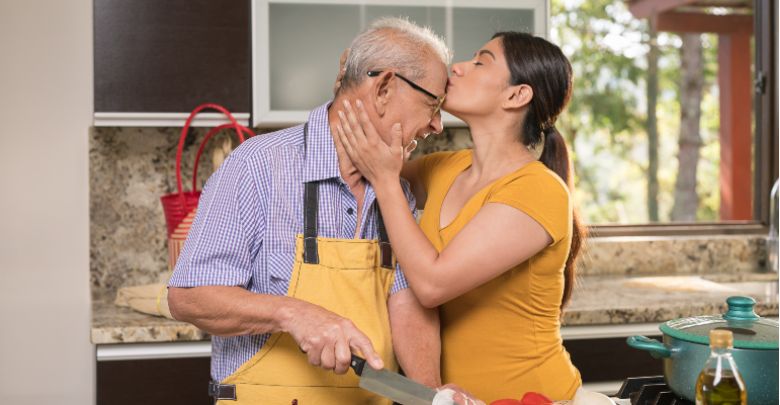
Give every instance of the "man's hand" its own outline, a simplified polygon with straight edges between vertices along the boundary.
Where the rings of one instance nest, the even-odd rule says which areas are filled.
[[[321,307],[304,301],[298,301],[293,307],[289,316],[282,329],[291,335],[298,344],[302,351],[306,353],[311,364],[333,371],[338,374],[344,374],[349,368],[352,353],[359,353],[363,355],[371,367],[375,369],[380,369],[384,367],[382,359],[375,351],[369,338],[354,325],[351,321]]]
[[[362,353],[372,368],[379,369],[383,367],[382,359],[374,350],[370,340],[352,322],[321,307],[292,297],[257,294],[238,287],[214,286],[204,286],[191,288],[170,288],[168,296],[169,306],[175,319],[191,323],[210,334],[221,336],[255,335],[267,333],[285,332],[290,334],[303,351],[307,353],[311,364],[335,371],[341,374],[347,372],[351,359],[351,353]]]

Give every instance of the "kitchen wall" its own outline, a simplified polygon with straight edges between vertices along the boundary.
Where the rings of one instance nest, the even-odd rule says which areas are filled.
[[[98,127],[91,130],[89,141],[90,215],[90,280],[94,292],[113,294],[119,287],[152,283],[168,277],[167,262],[166,228],[159,196],[176,190],[175,157],[181,128],[118,128]],[[472,145],[465,130],[448,130],[444,135],[420,144],[417,154],[446,149],[460,149]],[[187,140],[182,161],[182,171],[185,190],[190,190],[193,160],[206,131],[196,128]],[[228,133],[222,133],[209,142],[199,165],[199,188],[214,170],[212,161],[213,151],[221,148],[224,141],[228,139]]]
[[[0,403],[77,405],[94,404],[94,348],[89,341],[90,323],[88,219],[88,131],[91,124],[92,102],[91,1],[1,0],[0,8]]]

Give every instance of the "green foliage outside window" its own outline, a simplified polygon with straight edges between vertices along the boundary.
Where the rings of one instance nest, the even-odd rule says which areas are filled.
[[[559,118],[558,128],[570,143],[575,170],[576,202],[587,224],[670,222],[675,198],[675,183],[678,173],[678,145],[680,133],[681,38],[678,34],[662,32],[656,35],[658,54],[658,87],[656,107],[657,125],[658,184],[656,218],[650,214],[648,193],[649,165],[647,112],[648,54],[650,50],[651,33],[647,20],[634,18],[623,0],[551,0],[551,40],[559,45],[572,62],[574,73],[574,93],[568,111]],[[702,33],[702,79],[700,134],[701,140],[696,180],[698,203],[691,214],[699,222],[718,222],[719,202],[719,108],[717,78],[717,35]]]

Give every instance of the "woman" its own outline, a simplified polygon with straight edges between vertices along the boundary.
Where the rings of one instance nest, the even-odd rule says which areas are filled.
[[[571,399],[582,381],[563,346],[560,334],[560,314],[571,295],[574,279],[574,264],[583,235],[572,208],[570,166],[566,144],[554,124],[571,97],[571,65],[558,47],[543,39],[525,33],[505,32],[496,34],[470,61],[453,64],[443,108],[468,124],[475,147],[469,150],[435,153],[404,164],[405,153],[398,126],[392,146],[382,143],[358,100],[343,109],[337,137],[361,173],[374,187],[395,254],[415,295],[427,307],[440,307],[442,344],[442,381],[456,383],[485,401],[519,397],[531,390],[555,399]],[[425,207],[419,226],[410,213],[399,182],[399,175],[409,180],[419,204]]]

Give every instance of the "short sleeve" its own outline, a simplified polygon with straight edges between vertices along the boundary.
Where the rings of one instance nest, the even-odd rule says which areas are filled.
[[[240,286],[247,287],[252,275],[252,262],[262,243],[262,235],[265,228],[263,211],[258,189],[253,181],[244,161],[240,158],[234,156],[235,152],[225,160],[221,166],[209,179],[201,196],[194,221],[169,283],[173,287],[194,287],[208,285]]]
[[[390,296],[404,289],[408,288],[408,284],[400,264],[396,263],[395,275],[393,284],[391,287]],[[415,198],[408,183],[405,179],[401,179],[403,191],[408,202],[411,213],[416,219],[418,213],[416,207],[416,203]]]
[[[567,187],[558,176],[545,169],[523,173],[503,184],[497,185],[488,197],[487,202],[504,204],[515,208],[528,215],[541,225],[556,243],[565,238],[571,233],[572,218],[570,196]]]
[[[435,153],[428,154],[418,159],[417,168],[417,175],[420,180],[420,182],[426,190],[430,189],[430,185],[431,179],[435,177],[436,175],[437,168],[440,168],[440,163],[453,154],[453,152],[433,152]]]

